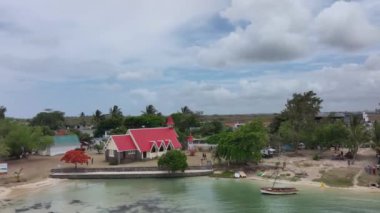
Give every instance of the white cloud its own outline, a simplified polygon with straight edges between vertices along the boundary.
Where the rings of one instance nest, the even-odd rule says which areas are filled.
[[[199,48],[198,59],[202,64],[220,67],[261,62],[289,61],[303,58],[329,51],[341,50],[346,51],[356,51],[379,44],[380,40],[380,20],[372,17],[376,17],[371,10],[380,11],[380,4],[363,3],[340,1],[330,4],[322,3],[311,3],[306,1],[296,0],[232,0],[230,6],[219,14],[235,25],[235,30],[211,44]],[[366,5],[372,5],[372,8]],[[241,22],[247,23],[242,25]]]
[[[207,48],[201,49],[199,56],[200,60],[205,63],[217,66],[222,66],[245,62],[270,61],[288,60],[298,58],[304,55],[309,49],[309,41],[305,34],[308,32],[308,24],[311,20],[311,15],[309,10],[298,1],[285,0],[281,1],[273,0],[233,0],[230,7],[223,11],[220,15],[235,23],[241,21],[248,21],[246,28],[237,27],[236,30]]]
[[[371,24],[366,16],[364,9],[359,3],[353,2],[338,1],[329,7],[323,10],[316,18],[316,27],[318,35],[322,42],[332,46],[347,50],[355,50],[367,47],[380,41],[380,31],[378,26]]]
[[[147,104],[153,104],[164,113],[171,113],[186,105],[197,110],[203,110],[208,113],[233,113],[278,112],[293,92],[300,92],[313,89],[325,99],[325,109],[329,110],[370,108],[378,101],[380,60],[378,34],[380,23],[380,3],[376,0],[353,1],[347,2],[327,0],[315,1],[293,0],[212,0],[208,1],[200,0],[126,1],[118,0],[107,2],[98,0],[64,1],[31,0],[26,2],[5,0],[0,2],[0,90],[0,105],[6,105],[12,116],[30,116],[47,107],[53,107],[74,115],[87,110],[92,113],[96,108],[107,109],[113,104],[119,105],[128,112],[139,113]],[[305,66],[302,71],[292,72],[293,62],[302,59]],[[345,61],[359,61],[370,54],[365,62],[349,64]],[[198,32],[204,28],[195,25],[207,26],[207,32]],[[332,59],[327,56],[339,55],[339,60]],[[222,70],[214,75],[210,70]],[[228,76],[222,75],[230,70]],[[184,33],[182,29],[191,29]]]
[[[162,72],[158,70],[150,69],[134,69],[130,71],[121,72],[117,77],[120,80],[137,80],[142,81],[146,80],[155,79],[157,80],[158,78],[162,77]]]
[[[129,94],[133,96],[138,102],[155,102],[157,99],[157,93],[148,89],[140,88],[136,89],[134,89],[129,92]]]
[[[283,109],[287,99],[291,98],[293,93],[300,93],[312,90],[316,92],[324,101],[322,105],[324,111],[348,111],[373,110],[376,106],[380,99],[377,91],[380,91],[380,65],[373,66],[373,62],[377,62],[380,57],[379,55],[372,55],[362,63],[345,64],[335,67],[326,67],[309,72],[271,73],[256,77],[246,78],[238,80],[231,80],[225,83],[216,83],[211,81],[195,82],[187,82],[181,83],[182,87],[177,90],[166,89],[157,95],[164,98],[164,94],[168,94],[177,104],[173,109],[178,108],[183,105],[189,105],[194,107],[207,113],[240,113],[279,112]]]

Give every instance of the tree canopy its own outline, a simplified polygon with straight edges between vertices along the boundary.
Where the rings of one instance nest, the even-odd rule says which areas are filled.
[[[301,93],[293,93],[292,99],[288,100],[283,111],[273,119],[269,129],[272,134],[278,134],[283,142],[294,144],[292,146],[297,147],[298,143],[302,141],[307,141],[309,142],[313,140],[313,132],[315,129],[316,122],[315,121],[315,117],[320,111],[323,100],[316,95],[317,94],[312,91]]]
[[[179,170],[183,172],[188,166],[187,162],[187,158],[185,154],[178,150],[170,150],[159,158],[158,163],[158,167],[161,168],[166,169],[173,172]]]
[[[47,136],[43,134],[43,129],[40,127],[32,127],[10,120],[5,119],[0,121],[0,141],[1,147],[5,148],[5,151],[1,154],[14,157],[19,157],[26,153],[45,149],[48,146],[54,142],[51,136]]]
[[[77,168],[77,164],[79,163],[80,164],[88,163],[88,159],[89,161],[91,158],[90,156],[86,155],[84,151],[82,150],[68,150],[64,155],[60,160],[60,161],[64,161],[66,163],[70,163],[75,164],[75,168]]]
[[[377,152],[380,154],[380,122],[378,121],[377,120],[374,124],[373,129],[373,142],[375,143]]]
[[[5,113],[7,109],[5,108],[7,107],[1,106],[0,107],[0,119],[4,119],[5,117]]]
[[[153,105],[150,105],[146,106],[146,107],[145,111],[141,111],[143,115],[161,115],[160,111],[159,113],[158,111]]]
[[[349,135],[348,140],[346,145],[350,148],[353,153],[355,158],[357,152],[361,144],[369,142],[371,138],[371,134],[361,122],[361,118],[357,115],[353,115],[350,120]]]
[[[36,126],[46,126],[50,128],[52,130],[56,130],[60,128],[64,127],[65,120],[64,116],[64,112],[57,111],[54,111],[50,112],[41,112],[36,115],[31,121],[31,125]]]
[[[241,163],[245,163],[249,161],[253,161],[258,162],[261,158],[261,150],[267,145],[268,141],[268,136],[267,131],[262,122],[263,121],[256,120],[241,127],[235,131],[231,132],[224,132],[220,133],[219,138],[219,142],[215,153],[215,157],[220,159],[224,159],[230,162]]]
[[[93,115],[93,120],[95,124],[99,124],[101,121],[105,119],[105,117],[100,110],[97,109]]]

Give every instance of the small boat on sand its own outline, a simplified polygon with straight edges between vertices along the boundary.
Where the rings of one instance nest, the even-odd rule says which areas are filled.
[[[278,175],[278,171],[277,171],[272,187],[264,187],[260,188],[260,192],[263,194],[274,195],[288,195],[295,194],[299,191],[296,188],[292,187],[275,187],[276,182]]]
[[[295,194],[299,191],[296,188],[292,187],[262,187],[260,190],[262,194],[279,195],[288,195]]]

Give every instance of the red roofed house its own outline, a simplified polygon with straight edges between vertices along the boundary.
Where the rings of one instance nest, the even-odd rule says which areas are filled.
[[[163,154],[167,151],[173,149],[181,149],[182,147],[180,143],[177,138],[178,136],[174,129],[174,124],[173,120],[170,116],[167,120],[167,127],[147,128],[129,129],[125,135],[111,135],[107,142],[105,146],[105,155],[106,161],[113,162],[119,164],[122,160],[127,159],[150,159],[161,156]]]

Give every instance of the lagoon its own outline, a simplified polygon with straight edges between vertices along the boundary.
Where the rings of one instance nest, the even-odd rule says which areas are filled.
[[[271,183],[244,179],[218,179],[206,177],[195,177],[193,178],[153,179],[94,180],[74,180],[62,181],[59,185],[34,192],[30,192],[12,201],[11,205],[0,211],[1,212],[81,212],[110,212],[114,213],[131,212],[248,212],[305,212],[309,213],[316,212],[353,212],[376,213],[380,211],[380,192],[360,192],[344,189],[323,189],[315,187],[297,187],[301,190],[298,195],[280,196],[260,195],[259,188]]]

